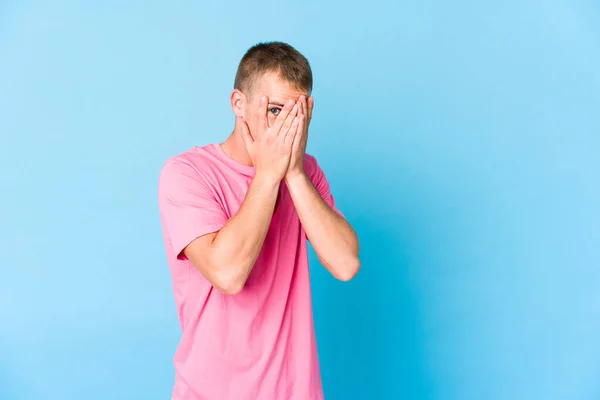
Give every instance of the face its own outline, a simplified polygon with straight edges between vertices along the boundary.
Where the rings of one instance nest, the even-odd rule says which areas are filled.
[[[259,108],[260,97],[264,95],[268,96],[267,121],[269,126],[272,126],[284,105],[290,99],[297,101],[302,94],[308,98],[310,94],[308,91],[296,88],[288,82],[281,78],[275,73],[267,73],[256,82],[254,92],[252,96],[246,96],[240,92],[238,94],[240,101],[233,104],[234,108],[234,112],[238,115],[242,115],[250,128],[252,136],[254,136],[252,129],[256,126],[257,112]],[[239,107],[236,111],[236,106]]]

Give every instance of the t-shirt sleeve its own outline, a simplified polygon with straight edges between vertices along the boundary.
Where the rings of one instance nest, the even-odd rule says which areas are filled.
[[[314,157],[310,155],[306,155],[304,161],[309,178],[316,189],[327,205],[337,212],[340,216],[345,217],[336,206],[334,197],[331,192],[329,183],[323,171]]]
[[[178,259],[187,259],[183,251],[185,247],[198,237],[220,230],[228,219],[225,212],[213,192],[198,171],[188,163],[170,160],[163,167],[160,174],[158,187],[159,207],[165,233],[169,237],[175,253]]]

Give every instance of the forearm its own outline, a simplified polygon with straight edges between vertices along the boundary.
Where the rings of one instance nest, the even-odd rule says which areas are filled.
[[[357,235],[348,222],[330,207],[326,203],[306,175],[302,173],[286,177],[286,182],[298,215],[306,234],[322,264],[338,279],[346,281],[352,278],[358,271],[360,265],[358,255],[359,247]]]
[[[221,229],[216,236],[211,245],[214,270],[220,281],[233,282],[235,286],[242,288],[255,263],[266,236],[272,217],[279,187],[279,182],[257,175],[251,183],[248,191],[238,211]]]

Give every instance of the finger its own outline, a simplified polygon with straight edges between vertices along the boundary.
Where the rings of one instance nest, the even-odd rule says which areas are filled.
[[[259,103],[259,106],[257,110],[258,124],[259,130],[264,130],[268,128],[267,121],[268,101],[268,97],[266,96],[261,96]]]
[[[274,131],[276,135],[286,135],[290,129],[295,117],[297,116],[298,108],[299,108],[298,104],[296,104],[289,113],[285,121],[278,132]]]
[[[289,130],[284,139],[284,144],[288,145],[292,148],[300,131],[300,124],[301,118],[297,117],[295,117],[293,121]]]
[[[298,150],[300,149],[304,134],[305,134],[305,129],[304,131],[306,116],[302,115],[298,117],[298,124],[297,131],[294,136],[294,140],[293,145],[294,150]]]
[[[303,115],[308,116],[308,105],[307,100],[305,96],[301,96],[301,98],[302,110],[301,110]]]
[[[308,133],[309,135],[308,129],[310,121],[309,121],[307,116],[303,116],[302,125],[303,130],[302,131],[301,141],[300,146],[303,150],[301,151],[305,152],[308,139]]]
[[[275,121],[271,130],[276,136],[281,129],[282,125],[286,122],[289,115],[295,105],[294,99],[289,99],[286,103],[283,108],[280,112]]]
[[[308,100],[308,114],[307,112],[308,117],[308,121],[310,121],[312,118],[312,113],[314,105],[314,99],[311,95]]]
[[[249,131],[249,128],[246,122],[240,117],[238,117],[240,121],[241,128],[242,138],[246,147],[247,148],[248,148],[253,144],[253,140],[251,135]]]
[[[309,106],[309,102],[310,98],[303,97],[303,105],[304,111],[303,115],[304,117],[302,122],[303,128],[303,135],[306,136],[308,132],[308,126],[310,122],[310,118],[309,115],[310,111]]]
[[[298,101],[299,107],[298,113],[298,117],[302,116],[306,116],[306,107],[305,103],[306,101],[306,97],[301,95]]]

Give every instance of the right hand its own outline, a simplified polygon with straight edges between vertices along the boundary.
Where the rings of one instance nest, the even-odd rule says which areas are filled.
[[[255,137],[253,139],[246,121],[242,120],[242,135],[247,151],[251,158],[256,170],[256,175],[267,177],[278,182],[282,180],[288,168],[290,162],[292,146],[297,129],[299,121],[297,117],[299,107],[293,100],[289,100],[285,105],[270,128],[267,124],[267,117],[268,97],[263,96],[260,101],[257,113],[257,125],[253,131]]]

